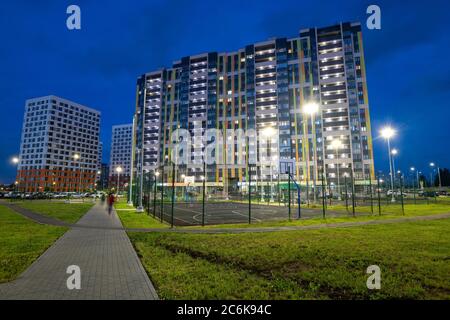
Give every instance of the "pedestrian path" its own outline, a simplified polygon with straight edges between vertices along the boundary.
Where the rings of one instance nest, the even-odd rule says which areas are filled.
[[[158,299],[157,294],[142,265],[115,211],[109,216],[106,207],[98,203],[74,226],[58,240],[23,273],[15,281],[0,285],[0,299],[148,299]],[[67,268],[72,265],[79,266],[81,273],[81,289],[68,290],[67,279],[72,275],[67,273]],[[82,228],[77,228],[78,225],[87,226]]]

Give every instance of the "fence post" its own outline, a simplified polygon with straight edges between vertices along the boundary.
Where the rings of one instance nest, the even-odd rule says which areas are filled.
[[[355,185],[355,181],[353,173],[353,169],[352,167],[351,174],[351,179],[352,185],[351,189],[352,193],[352,212],[354,218],[355,216],[355,189],[356,191]]]
[[[150,170],[148,173],[148,193],[147,198],[148,196],[147,201],[147,214],[150,215],[150,207],[151,199],[150,201],[151,194],[151,190],[152,188],[151,184],[152,180],[150,174]]]
[[[370,188],[369,186],[370,194],[370,199],[371,207],[371,211],[372,215],[374,213],[373,206],[373,200],[372,191],[372,187],[371,172],[369,168],[369,182]]]
[[[297,194],[298,198],[298,219],[302,218],[301,217],[301,188],[300,190],[301,186],[300,184],[298,187],[297,193],[299,194]]]
[[[175,192],[175,163],[173,163],[172,170],[172,189],[171,206],[171,228],[173,228],[174,224],[174,210]]]
[[[156,201],[157,185],[157,176],[155,170],[154,173],[154,186],[153,203],[153,217],[156,218]]]
[[[379,215],[381,215],[381,192],[380,187],[381,189],[380,184],[380,178],[378,175],[377,179],[377,183],[378,191],[377,189],[378,195],[378,207]]]
[[[248,178],[248,198],[249,196],[248,203],[248,223],[251,224],[251,166],[248,162],[247,164]]]
[[[326,206],[325,199],[325,190],[324,173],[324,168],[322,168],[322,173],[321,177],[322,183],[322,198],[323,212],[323,216],[324,220],[326,216],[326,211],[325,204]]]
[[[278,183],[277,189],[278,193],[278,202],[280,207],[281,205],[281,196],[280,181],[280,167],[278,170],[278,177],[277,182],[278,180],[277,184]]]
[[[344,175],[345,192],[345,202],[347,213],[348,211],[348,190],[347,179],[347,175]]]
[[[329,199],[329,204],[331,207],[332,203],[332,196],[331,185],[331,181],[328,179],[327,183],[328,187],[328,193],[330,198]]]
[[[160,218],[161,222],[163,222],[164,198],[164,162],[162,166],[161,183],[161,192],[160,213]]]
[[[290,222],[291,220],[291,190],[290,186],[291,184],[290,171],[290,167],[288,164],[288,204],[288,218]]]
[[[307,206],[309,209],[310,204],[309,206],[309,179],[307,175],[306,186],[306,198]]]
[[[401,173],[399,175],[400,190],[401,202],[402,212],[403,216],[405,214],[404,210],[404,206],[403,191],[403,179]]]
[[[206,179],[207,175],[206,174],[206,162],[204,162],[203,167],[203,180],[202,197],[202,226],[206,225],[205,224],[205,203]]]

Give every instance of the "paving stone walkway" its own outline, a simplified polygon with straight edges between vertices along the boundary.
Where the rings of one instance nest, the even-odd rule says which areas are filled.
[[[22,274],[15,281],[0,285],[0,299],[102,299],[158,299],[157,294],[142,265],[116,213],[108,214],[105,206],[97,203],[79,222],[59,239]],[[68,290],[67,285],[67,280],[70,275],[65,272],[70,265],[79,265],[81,272],[81,289]],[[79,225],[86,226],[81,228],[76,227]]]

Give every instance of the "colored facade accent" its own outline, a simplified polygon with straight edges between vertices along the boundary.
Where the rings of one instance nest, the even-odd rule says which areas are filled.
[[[100,122],[100,112],[68,100],[53,96],[42,97],[30,99],[26,101],[23,125],[17,179],[19,191],[34,192],[52,191],[56,192],[69,191],[85,191],[95,189],[95,182],[98,169]]]

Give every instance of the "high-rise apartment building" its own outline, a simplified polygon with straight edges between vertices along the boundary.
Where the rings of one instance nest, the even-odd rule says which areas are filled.
[[[117,168],[121,167],[120,177],[119,182],[121,186],[129,182],[131,169],[132,145],[132,132],[133,128],[132,124],[125,124],[123,125],[116,125],[112,127],[112,137],[110,153],[110,168],[109,172],[110,182],[110,186],[117,186],[117,181],[118,175]]]
[[[103,151],[103,142],[100,141],[99,143],[98,152],[98,162],[97,166],[98,170],[101,170],[102,164],[102,159],[103,155],[102,157]]]
[[[82,191],[94,189],[96,173],[98,169],[98,155],[101,112],[65,99],[51,95],[43,97],[30,99],[26,101],[21,141],[17,180],[19,190],[30,192],[57,191]]]
[[[290,168],[295,180],[302,184],[312,183],[324,176],[327,182],[336,183],[337,177],[354,176],[360,182],[373,177],[374,169],[366,76],[360,23],[342,23],[328,27],[302,29],[296,37],[273,39],[249,45],[234,52],[223,53],[213,52],[184,57],[174,62],[172,67],[147,73],[138,78],[135,120],[135,144],[134,163],[138,172],[150,172],[180,155],[171,151],[172,144],[180,142],[172,139],[171,134],[178,129],[188,130],[192,139],[186,175],[192,176],[200,183],[203,173],[202,157],[211,140],[205,133],[209,129],[218,129],[223,133],[222,157],[232,160],[208,166],[207,185],[228,186],[239,186],[246,181],[248,158],[256,159],[251,176],[262,183]],[[227,134],[240,129],[246,131],[253,130],[257,133],[248,139],[248,146],[241,150],[233,137]],[[199,140],[194,139],[196,135],[205,136]],[[267,152],[262,156],[260,151],[266,148]]]
[[[97,183],[98,184],[97,187],[98,189],[103,190],[107,189],[109,186],[109,165],[105,163],[102,163],[101,166],[100,172],[100,176]]]

